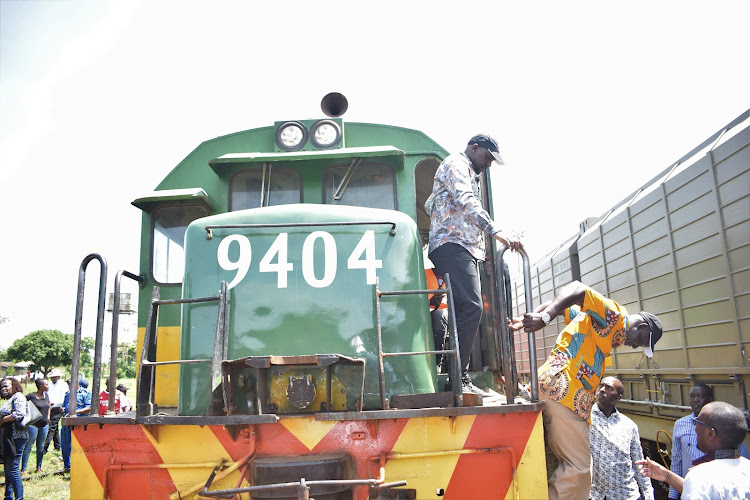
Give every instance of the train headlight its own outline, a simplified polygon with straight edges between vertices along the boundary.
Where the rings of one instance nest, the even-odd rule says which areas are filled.
[[[342,138],[341,128],[337,123],[331,120],[320,120],[313,125],[311,132],[311,140],[316,147],[320,149],[327,149],[332,148],[338,145]]]
[[[306,128],[300,122],[287,122],[276,128],[275,141],[278,147],[284,151],[297,151],[303,148],[307,141],[308,133]]]

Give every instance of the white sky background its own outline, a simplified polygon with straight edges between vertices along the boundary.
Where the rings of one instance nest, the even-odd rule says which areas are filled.
[[[110,2],[75,0],[0,0],[0,314],[12,320],[0,327],[1,347],[34,330],[48,328],[73,333],[78,268],[85,255],[98,251],[108,260],[110,288],[117,269],[137,272],[141,214],[130,202],[147,193],[203,140],[284,120],[320,117],[319,101],[330,90],[345,93],[351,105],[343,120],[392,124],[422,130],[452,152],[461,151],[470,136],[484,130],[498,138],[507,166],[493,168],[494,197],[503,201],[495,219],[510,230],[523,230],[532,262],[576,232],[582,219],[602,213],[750,107],[750,1],[519,2],[501,1],[301,2]],[[90,264],[87,280],[92,297],[98,283],[98,265]],[[95,310],[84,316],[84,334],[93,335]],[[136,291],[126,280],[122,291]]]

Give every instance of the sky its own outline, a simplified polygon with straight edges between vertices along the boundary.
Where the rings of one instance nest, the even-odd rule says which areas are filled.
[[[343,93],[350,103],[344,121],[382,123],[422,130],[449,151],[462,151],[468,138],[481,131],[497,137],[506,165],[492,167],[493,195],[497,203],[496,221],[509,231],[521,231],[532,263],[578,231],[578,222],[607,210],[750,107],[750,67],[748,63],[750,2],[745,1],[575,1],[436,1],[326,2],[176,1],[0,0],[0,315],[10,320],[0,326],[0,348],[39,328],[73,333],[79,265],[93,251],[108,259],[110,292],[116,271],[138,272],[141,213],[129,202],[149,193],[178,163],[204,140],[285,120],[322,117],[319,100],[331,90]],[[86,278],[88,296],[96,295],[99,267],[91,263]],[[87,297],[83,334],[94,335],[95,312]],[[135,336],[135,317],[121,318],[121,339]],[[122,291],[136,291],[125,279]]]

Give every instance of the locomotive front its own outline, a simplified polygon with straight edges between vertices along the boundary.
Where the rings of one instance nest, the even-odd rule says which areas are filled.
[[[342,122],[347,101],[335,94],[321,104],[329,118],[281,122],[205,141],[177,165],[152,193],[132,203],[143,211],[140,273],[127,273],[143,285],[139,299],[139,369],[135,413],[70,418],[73,438],[71,498],[187,498],[253,494],[252,498],[314,498],[333,500],[363,500],[367,498],[543,498],[545,493],[541,403],[464,405],[460,393],[439,391],[422,250],[431,222],[422,208],[431,191],[434,174],[447,152],[421,131],[378,124]],[[474,365],[497,369],[495,334],[486,327],[481,353],[473,353]],[[494,272],[484,273],[483,291],[492,303]],[[487,209],[491,209],[489,179],[485,177]],[[493,325],[494,307],[487,307],[488,325]]]

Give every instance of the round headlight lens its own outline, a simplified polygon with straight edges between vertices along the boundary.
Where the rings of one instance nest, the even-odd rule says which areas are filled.
[[[320,148],[330,148],[335,146],[341,141],[341,129],[337,123],[329,120],[324,120],[313,125],[312,140],[315,145]]]
[[[306,141],[307,133],[303,125],[297,122],[288,122],[278,128],[276,134],[276,142],[280,149],[287,151],[295,151],[301,149]]]

